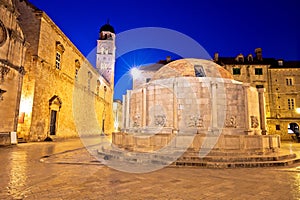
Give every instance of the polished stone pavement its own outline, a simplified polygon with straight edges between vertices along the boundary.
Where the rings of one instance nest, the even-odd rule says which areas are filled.
[[[193,168],[185,168],[169,167],[148,173],[136,174],[123,172],[112,169],[101,163],[88,153],[81,143],[80,139],[72,139],[63,141],[34,143],[27,143],[6,147],[0,147],[0,155],[1,159],[0,172],[0,199],[95,199],[198,199],[293,199],[300,199],[300,163],[285,167],[255,168],[217,169]],[[300,148],[300,143],[284,142],[282,146],[284,150],[296,152],[299,156]]]

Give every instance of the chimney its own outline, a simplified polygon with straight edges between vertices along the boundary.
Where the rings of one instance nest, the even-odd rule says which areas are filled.
[[[171,56],[167,56],[166,58],[166,62],[169,63],[171,60]]]
[[[236,58],[235,60],[238,62],[244,62],[244,57],[242,53],[240,53]]]
[[[219,53],[217,52],[215,53],[214,54],[214,61],[217,62],[218,62],[219,58]]]
[[[256,48],[255,51],[256,56],[257,60],[262,61],[263,60],[262,57],[262,48]]]
[[[283,59],[279,59],[278,62],[278,66],[283,66]]]
[[[250,53],[247,57],[248,62],[252,62],[253,60],[253,55],[251,54]]]

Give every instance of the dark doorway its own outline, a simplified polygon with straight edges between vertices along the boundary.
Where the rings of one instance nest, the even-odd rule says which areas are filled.
[[[57,111],[55,110],[51,110],[51,114],[50,125],[50,135],[55,135],[56,133],[56,127],[57,115]]]
[[[299,125],[296,123],[290,123],[288,126],[288,133],[291,134],[292,139],[297,142],[300,142],[299,129]]]
[[[288,126],[288,132],[292,134],[297,134],[295,135],[299,136],[299,127],[297,123],[290,123]]]

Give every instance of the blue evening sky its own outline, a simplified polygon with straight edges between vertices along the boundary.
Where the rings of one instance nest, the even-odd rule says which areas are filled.
[[[110,24],[114,27],[117,34],[127,30],[143,27],[159,27],[171,29],[182,33],[196,40],[212,57],[215,52],[219,52],[220,56],[235,56],[241,53],[245,54],[254,53],[254,48],[261,47],[263,51],[263,57],[283,58],[285,60],[300,60],[300,11],[300,0],[277,0],[273,1],[255,0],[248,1],[238,0],[153,0],[114,0],[87,0],[81,1],[59,0],[44,1],[42,0],[29,0],[37,7],[43,9],[86,57],[96,46],[96,42],[100,28],[109,18]],[[117,60],[116,65],[116,81],[128,70],[128,66],[155,62],[160,59],[164,59],[169,54],[176,58],[176,56],[168,52],[153,49],[149,51],[138,51],[127,54]]]

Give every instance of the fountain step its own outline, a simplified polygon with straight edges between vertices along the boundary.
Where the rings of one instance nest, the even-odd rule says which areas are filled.
[[[278,155],[274,154],[276,155],[264,155],[260,156],[258,155],[254,155],[240,156],[242,155],[234,156],[210,156],[200,157],[196,155],[190,156],[185,155],[180,158],[179,161],[196,161],[215,162],[255,162],[274,161],[278,161],[288,159],[292,159],[296,158],[296,154],[290,154]]]
[[[208,156],[200,158],[195,152],[183,155],[178,159],[172,154],[163,154],[147,153],[129,152],[125,152],[118,150],[106,149],[102,149],[100,152],[98,149],[98,154],[105,159],[110,160],[119,160],[123,162],[142,164],[157,164],[174,166],[179,167],[195,167],[218,168],[227,168],[250,167],[260,167],[283,166],[290,165],[300,161],[300,158],[296,158],[296,154],[284,153],[281,154],[275,153],[268,155],[255,155],[221,156]]]
[[[300,159],[298,158],[292,158],[294,159],[289,159],[274,161],[254,162],[208,162],[202,161],[204,162],[186,161],[178,161],[174,162],[171,166],[182,167],[195,167],[214,168],[242,168],[261,167],[266,167],[285,166],[290,165],[295,163],[300,162]]]

